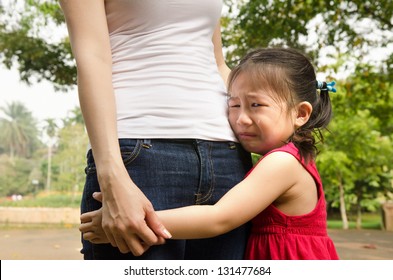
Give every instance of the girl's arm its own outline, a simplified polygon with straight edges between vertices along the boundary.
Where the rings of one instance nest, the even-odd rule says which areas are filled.
[[[97,170],[97,174],[100,186],[103,193],[103,219],[102,223],[104,230],[113,246],[117,246],[123,253],[131,251],[135,255],[140,255],[145,250],[141,244],[140,239],[149,244],[157,243],[158,239],[155,233],[159,234],[163,228],[156,215],[151,204],[129,177],[122,161],[117,137],[116,110],[112,81],[112,63],[109,33],[106,20],[104,0],[61,0],[60,2],[65,16],[73,53],[76,60],[78,76],[78,88],[80,104],[94,156]]]
[[[297,160],[290,154],[283,152],[276,152],[269,155],[258,164],[250,175],[232,189],[214,205],[208,206],[192,206],[157,212],[161,220],[165,226],[171,233],[174,239],[181,239],[204,238],[216,236],[229,231],[249,221],[286,192],[298,182],[298,174],[303,174],[303,168]]]

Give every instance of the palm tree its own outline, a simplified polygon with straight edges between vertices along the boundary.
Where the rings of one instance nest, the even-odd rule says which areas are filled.
[[[69,112],[72,115],[70,116],[69,116],[64,119],[63,120],[63,127],[65,127],[69,125],[74,125],[79,123],[80,124],[84,125],[84,121],[82,113],[80,107],[77,106]]]
[[[5,107],[0,107],[3,116],[0,116],[0,141],[4,151],[9,153],[12,163],[15,156],[24,157],[30,157],[35,148],[39,142],[38,137],[38,132],[37,123],[32,114],[22,103],[17,101],[6,105]]]
[[[44,131],[48,137],[47,146],[48,147],[47,158],[48,162],[47,167],[47,176],[46,187],[46,191],[50,191],[51,185],[51,171],[52,165],[51,167],[52,157],[52,153],[53,147],[57,134],[58,127],[54,119],[52,118],[47,118],[49,119],[45,119],[45,123],[44,128],[43,126]]]

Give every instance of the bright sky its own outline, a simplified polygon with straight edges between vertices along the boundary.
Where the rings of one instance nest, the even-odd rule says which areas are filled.
[[[48,118],[52,118],[58,120],[65,118],[72,109],[79,105],[76,89],[67,93],[54,91],[52,85],[48,82],[37,83],[29,86],[19,80],[19,73],[15,70],[8,70],[2,65],[0,65],[0,107],[3,107],[14,101],[18,101],[24,104],[32,113],[35,118],[40,122]]]

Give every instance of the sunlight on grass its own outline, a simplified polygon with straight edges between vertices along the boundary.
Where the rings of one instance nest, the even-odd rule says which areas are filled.
[[[362,223],[361,228],[364,229],[382,229],[382,217],[383,216],[378,213],[366,213],[362,215]],[[342,229],[343,225],[342,221],[335,218],[336,219],[328,219],[327,224],[328,228],[331,229]],[[355,229],[356,227],[355,217],[350,217],[349,224],[349,228],[351,229]]]
[[[43,191],[35,196],[26,196],[21,200],[15,201],[5,198],[0,198],[0,206],[7,207],[56,207],[54,208],[64,207],[79,208],[81,199],[81,193],[70,193],[52,192],[48,193]]]

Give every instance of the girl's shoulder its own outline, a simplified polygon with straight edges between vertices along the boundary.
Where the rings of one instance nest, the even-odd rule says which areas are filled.
[[[264,179],[271,178],[275,180],[280,179],[291,180],[293,184],[297,179],[298,173],[305,169],[301,163],[295,155],[284,150],[276,149],[260,158],[258,162],[254,166],[247,175],[248,177],[252,172],[254,176],[259,176]],[[283,176],[287,178],[279,178]]]
[[[273,150],[261,157],[258,161],[249,172],[247,176],[253,173],[263,173],[266,177],[266,170],[269,170],[269,175],[273,175],[273,172],[277,176],[281,175],[286,176],[291,178],[295,181],[299,174],[301,174],[305,171],[311,175],[316,181],[320,181],[318,173],[315,166],[315,162],[312,161],[307,164],[302,160],[298,151],[298,150],[293,143],[289,143]]]
[[[271,151],[265,155],[265,157],[270,154],[280,152],[282,152],[290,154],[298,160],[301,161],[299,151],[294,144],[290,142],[282,146]]]
[[[266,164],[270,164],[276,162],[276,161],[280,162],[285,163],[285,162],[294,164],[297,162],[302,162],[298,150],[293,143],[289,143],[273,150],[262,156],[254,166],[254,168],[262,162]]]

